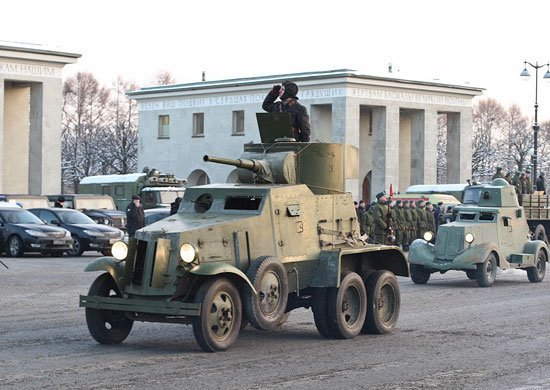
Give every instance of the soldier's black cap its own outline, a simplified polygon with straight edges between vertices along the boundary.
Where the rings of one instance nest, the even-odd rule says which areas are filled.
[[[401,200],[397,200],[396,203],[396,205],[398,205],[402,204],[402,201]]]
[[[57,201],[60,202],[65,202],[65,197],[63,196],[58,196]]]
[[[377,194],[376,193],[376,198],[379,199],[383,196],[387,195],[386,194],[385,191],[383,191],[381,192]]]
[[[141,199],[139,195],[132,195],[132,200],[139,200]]]
[[[290,97],[293,98],[297,99],[298,87],[295,83],[289,80],[287,80],[282,83],[282,86],[286,87],[285,88],[285,90],[281,98],[283,101]]]

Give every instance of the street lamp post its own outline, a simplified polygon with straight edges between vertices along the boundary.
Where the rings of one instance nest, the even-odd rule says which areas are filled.
[[[533,179],[536,180],[537,176],[537,161],[538,139],[538,133],[539,129],[538,120],[538,70],[543,67],[547,65],[547,70],[543,77],[545,79],[550,79],[550,63],[539,65],[537,61],[534,65],[528,61],[524,61],[525,66],[523,71],[521,72],[520,77],[524,80],[528,80],[530,76],[527,66],[528,65],[535,69],[535,102],[534,106],[535,110],[535,114],[533,127],[534,140],[532,160],[533,164]]]

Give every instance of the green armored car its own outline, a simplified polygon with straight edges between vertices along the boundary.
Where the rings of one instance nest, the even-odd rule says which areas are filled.
[[[406,258],[399,248],[393,246],[371,245],[362,240],[351,194],[345,192],[346,180],[352,178],[357,168],[347,168],[348,161],[358,161],[357,148],[340,144],[278,142],[245,145],[243,156],[234,160],[205,156],[203,160],[237,167],[239,182],[235,184],[213,184],[187,188],[178,213],[139,230],[128,243],[118,242],[112,248],[113,257],[101,257],[89,264],[85,271],[105,271],[93,283],[87,296],[80,296],[80,306],[86,308],[86,321],[92,337],[102,344],[120,343],[128,336],[134,321],[147,321],[192,324],[196,341],[204,351],[225,351],[235,342],[241,329],[249,323],[261,330],[274,329],[283,323],[291,310],[302,307],[312,308],[315,324],[320,334],[328,338],[349,339],[361,333],[391,333],[395,328],[400,308],[400,293],[396,275],[409,276]]]
[[[412,281],[417,284],[428,283],[431,273],[438,272],[444,273],[450,270],[464,270],[468,278],[475,279],[479,287],[490,287],[496,279],[497,267],[503,269],[524,269],[530,282],[541,282],[544,278],[548,253],[548,247],[544,241],[532,240],[524,210],[519,204],[515,189],[503,179],[497,178],[487,185],[478,185],[467,187],[464,194],[464,203],[457,207],[456,221],[439,226],[434,244],[430,243],[433,238],[433,232],[426,232],[424,239],[416,239],[410,247],[408,258]]]

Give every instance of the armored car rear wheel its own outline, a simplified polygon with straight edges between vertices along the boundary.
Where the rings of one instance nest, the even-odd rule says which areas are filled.
[[[252,263],[247,273],[248,277],[256,290],[257,296],[248,288],[243,291],[243,305],[246,316],[252,325],[258,329],[263,330],[268,330],[273,329],[280,325],[284,320],[285,313],[288,300],[288,280],[285,268],[277,259],[269,256],[265,256],[257,259]]]
[[[330,327],[328,314],[327,305],[328,288],[316,288],[312,300],[312,310],[316,327],[318,331],[323,337],[328,338],[334,338],[335,336]]]
[[[202,349],[207,352],[213,352],[226,350],[232,346],[236,340],[240,330],[242,318],[242,306],[240,296],[238,291],[234,284],[227,278],[215,278],[208,281],[201,285],[196,295],[195,300],[196,303],[201,303],[201,314],[197,317],[193,317],[192,322],[195,339]]]
[[[328,309],[328,320],[332,335],[337,338],[342,339],[350,339],[359,334],[364,324],[367,311],[367,292],[363,280],[357,273],[351,272],[344,276],[342,280],[339,288],[330,288],[328,291],[327,303]]]
[[[365,323],[362,329],[362,333],[381,334],[386,334],[394,331],[399,315],[400,307],[400,292],[398,283],[396,277],[392,272],[385,270],[381,270],[373,273],[367,278],[367,296],[368,300],[367,313]]]
[[[129,319],[123,312],[112,310],[95,309],[86,307],[86,321],[90,333],[95,340],[102,344],[116,344],[120,343],[126,339],[132,328],[133,324],[133,320]],[[109,273],[104,273],[97,278],[92,284],[88,294],[89,296],[112,297],[121,297],[121,294],[115,282]]]
[[[469,270],[465,270],[466,276],[467,274],[468,279],[472,280],[476,280],[477,275],[477,271],[476,270],[472,270],[468,269]]]
[[[497,268],[497,264],[495,255],[492,251],[483,263],[478,263],[476,271],[476,281],[479,287],[490,287],[494,282],[496,278]]]
[[[544,279],[547,259],[547,256],[545,251],[541,249],[538,251],[537,256],[534,267],[527,268],[527,275],[530,282],[536,283],[540,282]]]

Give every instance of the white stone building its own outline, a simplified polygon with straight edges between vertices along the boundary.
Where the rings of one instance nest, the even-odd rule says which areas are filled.
[[[255,113],[262,112],[261,106],[264,98],[273,85],[289,79],[299,86],[298,100],[309,110],[313,141],[343,143],[348,143],[359,147],[358,177],[348,180],[347,189],[358,199],[372,199],[373,195],[382,190],[404,191],[411,184],[436,183],[436,164],[437,118],[439,114],[447,114],[448,130],[447,135],[448,183],[463,182],[471,176],[472,98],[482,94],[483,88],[362,75],[350,70],[335,70],[323,72],[312,72],[151,87],[127,93],[130,97],[137,100],[139,108],[139,169],[147,166],[170,172],[188,180],[188,185],[233,181],[233,167],[204,163],[201,157],[205,154],[234,158],[241,154],[243,143],[260,140]]]
[[[75,63],[81,54],[70,53],[47,49],[37,45],[26,45],[0,42],[0,193],[11,194],[40,194],[59,193],[61,188],[61,132],[62,110],[62,70],[65,65]]]

